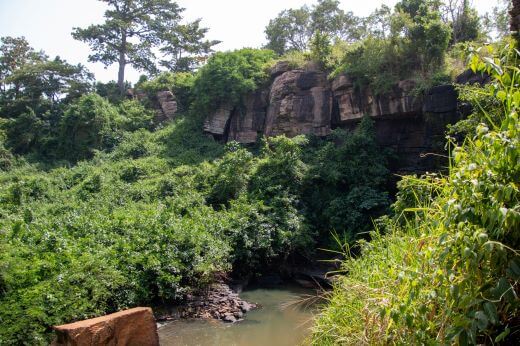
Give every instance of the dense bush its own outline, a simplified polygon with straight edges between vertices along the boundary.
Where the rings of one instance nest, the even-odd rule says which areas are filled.
[[[221,52],[215,53],[199,71],[194,84],[194,95],[196,111],[206,112],[224,104],[231,105],[239,105],[245,93],[255,90],[268,76],[266,72],[266,68],[274,57],[274,52],[267,50],[249,49],[248,48],[229,52]]]
[[[116,130],[121,119],[116,107],[111,104],[105,99],[94,93],[81,97],[77,102],[69,106],[60,122],[60,132],[61,142],[64,152],[73,160],[88,158],[92,157],[94,150],[108,149],[114,146],[116,142]]]
[[[509,46],[507,55],[482,59],[473,54],[472,67],[493,76],[491,85],[477,91],[473,100],[490,124],[480,123],[472,136],[459,146],[452,146],[450,171],[446,177],[405,178],[394,207],[396,214],[393,220],[386,219],[386,236],[374,231],[371,243],[360,242],[362,257],[347,259],[342,266],[349,274],[338,279],[328,305],[320,315],[314,328],[313,340],[314,344],[474,344],[515,343],[518,331],[520,263],[518,254],[520,221],[519,161],[520,129],[518,115],[520,100],[518,64],[518,51]],[[478,103],[481,95],[495,98],[502,106],[501,110],[481,108]]]
[[[148,79],[145,75],[135,86],[138,92],[142,91],[146,93],[148,99],[148,103],[152,103],[156,101],[156,93],[162,91],[171,91],[175,96],[177,103],[179,112],[184,112],[188,110],[193,98],[193,87],[195,76],[193,73],[185,72],[164,72],[152,79]]]
[[[372,219],[384,214],[389,204],[389,197],[386,191],[389,177],[387,166],[388,155],[376,145],[372,119],[365,117],[353,132],[338,129],[334,131],[330,140],[320,145],[310,158],[311,168],[306,180],[304,197],[309,213],[310,223],[323,235],[322,239],[326,239],[331,230],[339,234],[344,238],[354,240],[358,234],[367,231],[371,225]]]

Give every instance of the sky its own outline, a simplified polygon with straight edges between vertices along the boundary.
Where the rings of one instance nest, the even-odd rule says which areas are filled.
[[[105,82],[117,78],[117,65],[106,68],[100,63],[88,63],[87,58],[90,52],[88,45],[73,39],[70,34],[74,27],[83,27],[102,22],[106,4],[96,0],[0,0],[0,36],[24,36],[35,49],[45,51],[50,57],[59,56],[74,64],[81,63],[94,73],[97,80]],[[207,36],[208,39],[224,41],[215,48],[223,51],[247,47],[257,48],[265,44],[264,30],[269,21],[284,9],[300,7],[305,4],[311,5],[317,2],[312,0],[204,0],[177,0],[178,4],[185,9],[183,17],[188,21],[202,18],[202,24],[210,29]],[[364,17],[383,4],[393,7],[398,0],[340,0],[342,9]],[[489,11],[496,2],[495,0],[473,0],[473,4],[481,14]],[[137,81],[140,73],[130,68],[126,74],[126,79],[133,82]]]

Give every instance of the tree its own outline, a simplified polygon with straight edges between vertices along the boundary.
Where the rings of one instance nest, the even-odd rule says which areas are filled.
[[[266,48],[270,49],[281,55],[288,51],[294,50],[303,51],[307,49],[308,43],[312,35],[312,31],[310,23],[310,18],[311,14],[309,9],[306,5],[298,9],[291,9],[282,11],[277,17],[271,20],[265,30],[268,41]]]
[[[390,34],[390,30],[391,16],[392,12],[390,8],[384,4],[379,8],[377,9],[367,17],[363,21],[363,28],[362,28],[364,36],[370,35],[375,37],[384,39]]]
[[[509,12],[512,7],[512,1],[508,0],[499,0],[496,6],[494,6],[491,13],[486,13],[483,17],[484,26],[488,33],[499,38],[506,36],[510,33],[510,25],[509,21],[510,19]]]
[[[177,25],[173,25],[162,33],[161,37],[165,44],[160,50],[168,58],[161,61],[161,65],[174,72],[188,72],[193,70],[200,65],[212,51],[212,47],[220,43],[220,41],[212,40],[203,40],[209,28],[204,28],[200,27],[200,23],[201,19],[198,19],[193,22],[187,24]]]
[[[13,118],[25,112],[30,108],[39,114],[52,110],[60,104],[71,100],[90,90],[93,76],[81,65],[72,65],[57,56],[52,60],[42,52],[35,52],[24,38],[3,37],[1,41],[0,52],[0,110],[3,117],[9,117]]]
[[[351,12],[345,12],[339,8],[339,1],[335,0],[320,0],[313,8],[311,15],[312,22],[311,22],[313,34],[315,34],[318,30],[322,34],[326,34],[331,37],[339,38],[346,41],[353,41],[360,38],[360,26],[361,20]]]
[[[310,45],[310,55],[313,60],[321,64],[322,67],[325,68],[327,67],[328,61],[332,51],[329,35],[318,30],[314,34],[311,40]]]
[[[419,69],[425,74],[442,65],[445,52],[448,46],[451,33],[450,27],[441,20],[440,11],[440,1],[436,0],[403,0],[395,5],[396,12],[392,18],[392,39],[400,44],[405,53],[406,62],[412,68]]]
[[[89,56],[89,61],[102,63],[107,66],[117,63],[119,67],[118,78],[118,86],[121,94],[124,94],[124,79],[126,66],[130,65],[139,70],[151,72],[157,72],[153,47],[161,43],[161,36],[164,31],[172,28],[173,23],[178,23],[181,18],[180,13],[184,10],[175,3],[168,0],[99,0],[108,4],[111,8],[105,12],[105,23],[97,25],[92,25],[86,28],[74,28],[72,35],[75,39],[87,42],[95,53]]]
[[[451,43],[454,44],[458,42],[473,41],[477,39],[481,34],[481,28],[480,19],[476,10],[472,8],[468,0],[447,0],[442,7],[443,17],[443,21],[452,27],[452,32]]]
[[[37,61],[42,60],[42,53],[35,52],[33,48],[29,46],[29,44],[24,37],[20,37],[16,38],[7,36],[0,39],[1,44],[0,49],[0,92],[5,93],[9,87],[9,77],[18,69],[29,61]],[[12,86],[17,90],[20,88],[16,85]]]
[[[281,55],[291,50],[301,51],[308,50],[310,41],[317,31],[328,36],[332,39],[339,39],[349,41],[353,41],[361,37],[361,20],[351,12],[345,12],[339,8],[339,1],[335,0],[320,0],[316,5],[311,8],[304,6],[298,9],[291,9],[280,12],[278,16],[270,21],[265,31],[268,42],[266,48],[274,50],[277,54]]]

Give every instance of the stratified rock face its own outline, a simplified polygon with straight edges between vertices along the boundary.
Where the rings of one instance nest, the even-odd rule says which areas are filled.
[[[337,104],[338,113],[335,119],[335,123],[339,124],[359,119],[366,115],[377,118],[381,118],[391,116],[404,116],[420,112],[421,106],[421,99],[413,93],[416,84],[410,80],[401,81],[393,87],[390,92],[380,95],[374,96],[371,90],[367,89],[362,92],[356,90],[348,77],[344,75],[340,75],[332,81],[332,88],[334,96],[334,100]]]
[[[244,104],[244,109],[236,108],[230,116],[230,124],[228,140],[234,140],[241,143],[254,143],[263,131],[268,103],[268,91],[262,90],[246,96]]]
[[[105,316],[54,327],[57,337],[51,345],[84,346],[90,346],[94,345],[99,346],[109,345],[118,346],[159,346],[159,341],[154,317],[151,308],[134,308]]]
[[[169,91],[161,91],[157,93],[157,100],[160,107],[157,111],[156,121],[160,122],[174,119],[175,115],[177,111],[177,103],[173,94]]]
[[[288,63],[278,62],[271,71],[271,82],[268,87],[247,95],[241,107],[222,106],[207,118],[203,129],[219,140],[226,141],[235,140],[241,143],[255,143],[260,136],[270,136],[285,135],[291,137],[302,134],[325,136],[335,127],[354,128],[363,116],[371,116],[375,121],[376,139],[382,147],[393,149],[399,158],[397,166],[393,167],[394,171],[419,172],[435,169],[439,165],[434,155],[428,155],[442,150],[446,125],[455,122],[459,119],[457,92],[452,85],[437,86],[422,94],[417,92],[415,82],[411,80],[404,80],[394,85],[390,91],[381,95],[375,95],[370,89],[358,90],[347,76],[340,75],[331,81],[327,79],[327,75],[316,67],[310,65],[303,69],[291,69]],[[481,75],[475,75],[470,71],[459,76],[458,83],[485,83],[488,77]]]
[[[332,101],[330,88],[325,74],[317,71],[294,70],[286,72],[275,78],[270,91],[269,104],[266,116],[264,134],[268,136],[275,136],[284,134],[291,137],[302,134],[327,135],[330,131],[330,121]]]

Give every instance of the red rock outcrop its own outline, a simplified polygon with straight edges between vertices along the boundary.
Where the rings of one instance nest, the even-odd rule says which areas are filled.
[[[56,346],[103,346],[107,345],[114,346],[158,346],[159,342],[155,320],[151,308],[139,307],[100,317],[59,326],[54,327],[57,336],[51,345]]]

